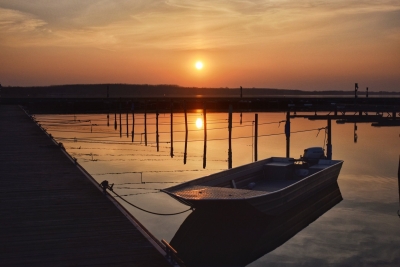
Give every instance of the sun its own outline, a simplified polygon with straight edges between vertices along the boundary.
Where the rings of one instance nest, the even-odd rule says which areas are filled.
[[[201,70],[203,67],[203,63],[201,61],[197,61],[195,65],[195,67],[199,70]]]

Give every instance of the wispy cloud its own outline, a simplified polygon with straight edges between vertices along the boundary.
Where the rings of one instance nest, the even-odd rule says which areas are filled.
[[[4,32],[9,33],[32,32],[33,31],[40,30],[42,26],[46,25],[46,22],[31,15],[19,11],[0,8],[0,29],[4,34]]]
[[[384,18],[386,14],[400,11],[400,2],[391,0],[375,1],[349,1],[337,0],[333,1],[255,0],[227,0],[215,1],[179,0],[129,1],[125,0],[71,1],[59,1],[52,3],[42,0],[35,1],[35,5],[19,0],[7,1],[0,4],[14,9],[0,9],[0,31],[11,40],[15,39],[21,41],[13,45],[25,45],[90,46],[108,49],[117,49],[142,47],[185,50],[210,49],[273,42],[278,42],[282,38],[292,37],[292,41],[308,42],[313,38],[361,29],[366,32],[374,30],[395,39],[400,25],[400,18],[392,18],[390,29],[385,29],[385,20],[381,19],[378,26],[383,29],[361,28],[367,24],[368,16],[376,18]]]

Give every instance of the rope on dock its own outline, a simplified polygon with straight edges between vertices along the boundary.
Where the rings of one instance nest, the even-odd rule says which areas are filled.
[[[180,212],[172,213],[160,213],[149,211],[139,207],[128,201],[120,195],[115,192],[112,188],[107,188],[110,190],[118,197],[125,202],[130,205],[138,209],[151,214],[165,216],[169,216],[181,214],[191,210],[193,210],[193,208],[191,207],[188,209]]]

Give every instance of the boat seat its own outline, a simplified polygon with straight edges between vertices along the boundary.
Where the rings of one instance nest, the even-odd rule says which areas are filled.
[[[292,162],[270,162],[266,164],[265,164],[263,168],[264,175],[264,179],[271,180],[290,180],[293,178],[294,168],[294,163]]]

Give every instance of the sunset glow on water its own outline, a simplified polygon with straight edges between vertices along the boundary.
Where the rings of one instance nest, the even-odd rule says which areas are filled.
[[[147,114],[147,146],[145,145],[144,126],[144,114],[135,114],[134,142],[132,144],[132,118],[130,113],[128,120],[129,124],[127,136],[125,113],[121,116],[122,127],[120,132],[119,114],[117,114],[117,130],[114,129],[115,115],[110,113],[107,127],[107,114],[93,115],[36,115],[36,119],[54,136],[57,141],[62,142],[70,155],[77,158],[79,163],[99,182],[106,180],[114,184],[115,191],[142,208],[159,213],[172,213],[184,210],[188,207],[157,190],[223,170],[228,169],[228,113],[207,113],[207,143],[206,168],[203,169],[204,129],[197,126],[197,120],[204,115],[200,112],[188,114],[187,164],[183,165],[185,132],[184,113],[173,114],[173,158],[171,154],[170,114],[159,113],[159,149],[157,153],[155,114]],[[398,217],[396,213],[399,207],[397,189],[397,172],[400,142],[398,127],[375,128],[366,123],[350,124],[337,124],[332,122],[333,159],[342,159],[344,163],[338,181],[343,200],[282,245],[251,263],[249,266],[289,266],[301,264],[305,266],[315,266],[315,262],[332,266],[355,265],[359,263],[387,262],[389,265],[399,261],[400,234],[398,226]],[[285,156],[284,113],[259,113],[258,159],[274,156]],[[233,168],[254,161],[254,113],[234,113],[232,136]],[[291,142],[290,155],[295,158],[299,157],[307,147],[324,146],[326,139],[325,131],[326,121],[312,121],[301,118],[291,119]],[[178,229],[189,213],[173,216],[158,216],[142,212],[122,202],[122,204],[159,239],[171,240]],[[355,143],[355,132],[358,138]]]

